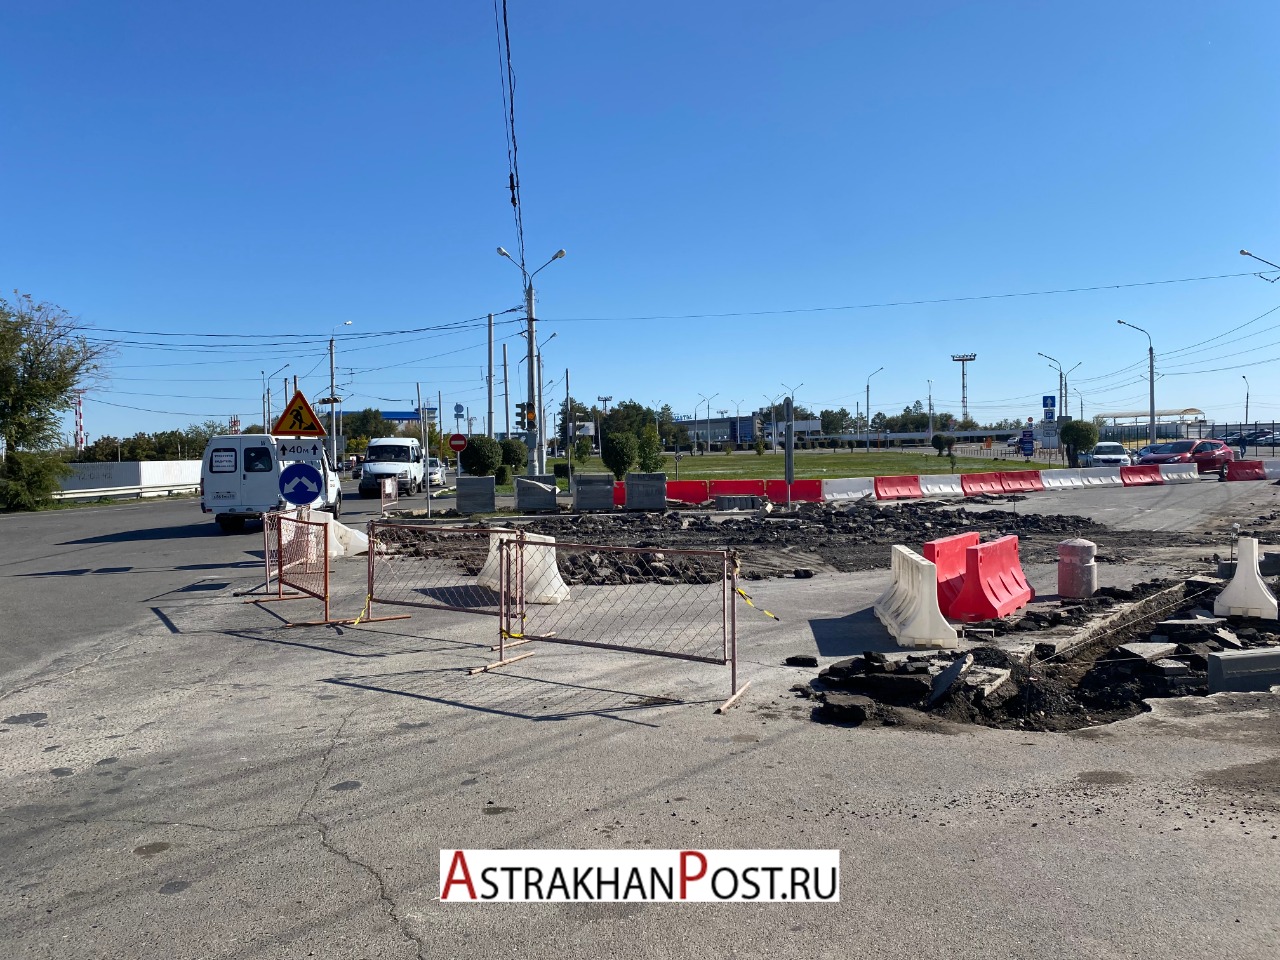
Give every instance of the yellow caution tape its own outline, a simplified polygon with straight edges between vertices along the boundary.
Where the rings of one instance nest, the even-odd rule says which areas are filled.
[[[761,612],[767,616],[780,622],[780,617],[761,607],[756,606],[749,595],[744,592],[740,587],[735,590],[744,600],[751,607]]]
[[[371,601],[371,595],[366,595],[366,603],[358,616],[352,622],[352,626],[358,626],[361,620],[369,614]]]

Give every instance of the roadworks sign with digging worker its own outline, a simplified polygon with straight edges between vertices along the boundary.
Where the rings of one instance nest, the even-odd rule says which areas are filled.
[[[326,433],[313,409],[299,389],[271,430],[272,435],[284,436],[325,437]]]

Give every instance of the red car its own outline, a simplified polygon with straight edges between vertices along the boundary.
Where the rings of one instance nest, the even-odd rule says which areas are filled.
[[[1193,462],[1198,463],[1198,473],[1212,473],[1224,471],[1226,463],[1235,461],[1235,453],[1225,442],[1213,439],[1202,440],[1183,440],[1164,445],[1158,453],[1148,453],[1140,458],[1139,464],[1189,463]]]

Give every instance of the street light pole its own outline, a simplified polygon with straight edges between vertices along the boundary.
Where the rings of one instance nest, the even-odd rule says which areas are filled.
[[[336,464],[337,454],[336,406],[337,402],[336,391],[335,358],[335,340],[334,333],[336,326],[332,329],[329,344],[330,388],[328,399],[330,416],[329,445],[329,457],[331,464]],[[340,325],[352,325],[352,320],[345,321]]]
[[[1244,422],[1247,428],[1249,421],[1249,402],[1250,386],[1246,375],[1242,375],[1242,379],[1244,379],[1246,384],[1246,395],[1245,418]],[[1242,433],[1244,432],[1244,428],[1242,428]]]
[[[1154,352],[1152,338],[1147,330],[1118,318],[1117,323],[1131,328],[1143,333],[1148,337],[1149,345],[1149,443],[1155,445],[1157,441],[1156,414],[1154,383]]]
[[[707,430],[707,434],[706,447],[703,452],[704,457],[709,450],[710,442],[710,428],[709,424],[710,412],[710,402],[718,396],[718,392],[710,397],[699,394],[700,398],[706,402],[707,408],[706,420]],[[696,408],[695,410],[695,434],[696,432]],[[695,449],[696,447],[696,436],[695,438]]]
[[[558,251],[543,265],[531,273],[527,272],[523,264],[514,260],[504,248],[499,246],[496,253],[509,260],[520,269],[524,283],[525,303],[527,315],[527,351],[528,375],[527,379],[528,405],[526,409],[534,414],[534,420],[528,432],[529,448],[527,471],[529,476],[537,475],[539,463],[545,459],[545,452],[541,447],[543,431],[538,415],[538,394],[536,378],[536,348],[535,293],[532,283],[533,277],[551,263],[566,256],[564,248]]]
[[[929,421],[928,425],[929,443],[932,445],[934,430],[933,407],[932,398],[932,380],[927,380],[928,386],[928,411]]]
[[[1064,376],[1061,364],[1057,359],[1041,352],[1037,352],[1038,355],[1046,359],[1050,360],[1059,373],[1058,400],[1060,406],[1063,402],[1063,394]]]
[[[777,402],[781,397],[768,398],[768,395],[762,395],[769,403],[769,407],[771,426],[770,446],[774,453],[777,454],[777,435],[776,412]]]
[[[883,370],[882,366],[867,377],[866,386],[866,426],[867,430],[866,441],[866,449],[869,454],[870,451],[870,439],[871,425],[870,402],[869,385],[870,387],[870,379]]]

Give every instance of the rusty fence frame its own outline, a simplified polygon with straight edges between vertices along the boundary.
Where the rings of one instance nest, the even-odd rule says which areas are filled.
[[[514,528],[468,527],[460,526],[397,522],[383,519],[373,519],[368,522],[367,533],[369,545],[367,557],[367,592],[365,606],[359,622],[365,622],[408,618],[408,614],[393,616],[373,616],[373,605],[377,603],[392,606],[447,610],[455,612],[488,616],[501,617],[508,585],[507,568],[503,566],[501,546],[511,540],[524,540],[524,531]],[[500,536],[498,557],[499,579],[498,600],[493,609],[487,609],[425,599],[409,601],[403,598],[390,598],[385,593],[380,596],[378,588],[379,544],[387,542],[379,537],[380,530],[426,531],[435,536],[485,538],[491,550],[492,536]],[[444,589],[482,588],[477,584],[453,584]]]
[[[262,515],[263,531],[263,553],[264,579],[261,585],[245,591],[237,592],[234,596],[246,596],[245,603],[256,603],[271,593],[273,583],[276,579],[278,540],[277,526],[280,516],[290,516],[301,519],[304,513],[309,514],[308,507],[296,507],[291,510],[279,511],[270,511]],[[294,595],[283,595],[281,588],[277,585],[276,595],[273,599],[290,598]]]
[[[544,642],[717,665],[728,665],[730,669],[730,696],[717,708],[716,713],[725,713],[746,691],[751,682],[738,686],[738,667],[736,600],[738,595],[736,563],[729,550],[670,549],[659,547],[634,547],[531,541],[521,537],[513,537],[499,542],[502,605],[499,626],[498,661],[469,671],[477,674],[533,655],[529,652],[508,658],[508,648],[530,643]],[[630,644],[562,635],[559,631],[542,634],[526,633],[530,606],[526,593],[526,553],[531,549],[552,550],[558,570],[561,551],[586,551],[636,557],[661,553],[664,557],[713,558],[719,561],[721,651],[719,657],[679,651],[653,649]],[[572,587],[570,597],[566,602],[572,603]]]

